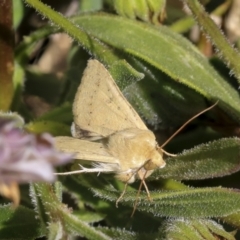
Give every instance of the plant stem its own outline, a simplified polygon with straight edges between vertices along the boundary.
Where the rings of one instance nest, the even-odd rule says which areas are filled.
[[[13,84],[12,77],[13,79],[14,61],[14,51],[13,53],[14,45],[14,37],[12,25],[13,24],[12,17],[12,0],[0,0],[0,110],[5,111],[9,110],[12,101],[13,93]]]
[[[209,38],[212,43],[214,44],[218,51],[218,55],[222,58],[227,66],[231,69],[230,74],[234,74],[238,80],[239,84],[240,82],[240,55],[238,51],[234,48],[231,45],[224,35],[222,31],[221,31],[210,17],[198,0],[182,0],[189,8],[192,12],[196,20],[202,29]]]

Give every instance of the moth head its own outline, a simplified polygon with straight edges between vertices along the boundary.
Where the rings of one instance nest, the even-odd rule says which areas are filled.
[[[149,158],[149,159],[144,166],[144,169],[147,170],[153,170],[159,168],[163,168],[166,164],[164,160],[163,159],[163,153],[160,148],[159,149],[156,145],[156,148],[152,150],[150,155]]]

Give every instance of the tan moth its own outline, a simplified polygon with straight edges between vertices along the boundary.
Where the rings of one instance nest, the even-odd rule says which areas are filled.
[[[75,153],[74,158],[83,160],[92,161],[93,168],[86,168],[80,165],[81,169],[76,171],[61,173],[57,175],[64,175],[95,172],[100,173],[114,173],[116,178],[126,183],[124,191],[117,202],[121,199],[126,189],[127,184],[135,182],[136,178],[141,179],[150,198],[150,195],[144,180],[152,173],[154,169],[163,168],[165,165],[163,158],[164,151],[158,146],[153,132],[148,129],[137,113],[125,98],[119,89],[112,77],[104,66],[98,60],[89,60],[76,94],[73,105],[73,112],[74,122],[71,129],[73,137],[56,137],[56,147],[63,152],[71,153]],[[193,117],[195,118],[202,113],[202,112]],[[203,111],[204,112],[213,107],[213,106]],[[191,120],[191,118],[183,127]]]

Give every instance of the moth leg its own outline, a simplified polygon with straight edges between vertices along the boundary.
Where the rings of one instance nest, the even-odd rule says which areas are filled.
[[[127,189],[128,183],[129,182],[126,182],[124,188],[124,189],[119,197],[116,201],[116,206],[118,209],[118,204],[125,194]]]
[[[134,171],[131,175],[127,180],[125,184],[124,188],[121,194],[117,200],[116,201],[116,207],[118,207],[118,204],[125,194],[127,189],[128,184],[132,182],[133,181],[131,181],[134,176],[137,172],[138,171]]]
[[[162,152],[168,156],[172,157],[176,157],[177,155],[178,154],[173,154],[169,153],[166,151],[162,149],[161,150]]]
[[[147,193],[148,199],[150,201],[152,201],[152,199],[148,188],[146,183],[144,179],[142,181],[144,186]]]
[[[144,185],[145,189],[146,190],[149,201],[152,201],[149,190],[145,181],[145,177],[146,177],[148,171],[145,171],[145,172],[143,175],[141,169],[138,170],[138,175],[141,180],[141,182],[139,186],[138,192],[137,193],[136,198],[133,209],[131,216],[132,218],[136,210],[138,201],[138,198],[140,194],[141,188],[142,190],[142,185]]]
[[[116,207],[118,207],[118,204],[119,202],[123,197],[126,192],[127,187],[129,183],[130,182],[131,182],[132,177],[138,173],[139,177],[141,180],[140,188],[139,188],[137,196],[138,197],[143,184],[147,192],[149,200],[150,199],[151,199],[149,191],[147,186],[145,180],[144,180],[148,171],[145,170],[144,174],[140,174],[141,169],[143,169],[144,165],[145,165],[151,160],[146,161],[142,166],[141,166],[137,169],[133,171],[133,172],[126,182],[124,188],[124,189],[120,196],[117,200],[116,203]],[[135,203],[133,213],[133,215],[136,209],[136,201]]]
[[[141,168],[138,172],[138,175],[141,180],[141,183],[139,187],[138,194],[138,196],[142,187],[143,184],[146,191],[149,201],[152,201],[148,187],[145,181],[145,177],[146,177],[148,171],[145,170],[144,174],[141,170]]]
[[[146,189],[147,195],[149,200],[152,201],[149,190],[145,181],[146,175],[147,177],[148,170],[145,170],[144,167],[147,163],[151,161],[152,160],[149,160],[145,162],[141,167],[137,169],[137,174],[138,172],[139,179],[141,179],[141,184],[140,184],[137,196],[139,196],[140,190],[141,192],[142,185],[144,185],[145,191]]]

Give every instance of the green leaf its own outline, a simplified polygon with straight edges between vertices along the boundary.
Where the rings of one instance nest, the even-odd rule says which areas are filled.
[[[224,230],[221,226],[222,225],[216,224],[216,223],[212,221],[208,221],[208,224],[207,225],[210,231],[214,233],[221,238],[222,237],[224,239],[234,240],[235,239],[234,235],[234,231],[233,233],[229,233]]]
[[[111,239],[128,240],[146,240],[144,239],[152,240],[161,239],[162,235],[159,234],[155,232],[153,234],[152,230],[151,233],[137,232],[127,230],[124,228],[121,229],[117,228],[99,228],[101,231],[107,234],[113,238]]]
[[[111,239],[106,235],[85,223],[72,214],[70,210],[63,204],[59,201],[52,188],[51,184],[41,183],[36,183],[32,185],[32,190],[36,199],[37,200],[33,201],[43,208],[45,213],[47,213],[48,220],[44,222],[52,222],[54,223],[59,222],[63,231],[63,235],[67,236],[76,235],[80,236],[84,236],[88,239],[105,240]],[[54,228],[56,228],[56,224]]]
[[[55,33],[56,32],[60,30],[56,29],[55,29],[50,26],[46,26],[35,31],[31,34],[27,36],[24,37],[21,43],[17,46],[16,45],[15,54],[15,58],[17,62],[23,66],[24,66],[27,64],[30,57],[35,48],[35,47],[38,43],[38,41],[47,37],[51,34]]]
[[[240,226],[240,220],[239,222],[240,216],[240,211],[235,213],[234,213],[228,216],[222,218],[223,221],[229,224],[238,228],[239,230]]]
[[[102,4],[103,6],[102,0],[80,0],[79,2],[80,6],[80,10],[81,12],[94,11],[98,11],[102,9]]]
[[[87,223],[94,223],[99,222],[103,220],[104,220],[105,216],[106,215],[102,214],[91,212],[84,210],[80,211],[75,211],[74,214],[76,216],[83,221]]]
[[[61,224],[59,220],[58,222],[51,222],[48,227],[49,232],[48,233],[47,239],[50,240],[63,239],[63,229]]]
[[[147,200],[147,196],[140,196],[137,208],[139,211],[143,211],[154,214],[155,216],[162,217],[173,217],[200,218],[217,217],[226,216],[240,210],[240,193],[228,189],[222,188],[204,188],[194,189],[190,188],[185,190],[169,191],[159,191],[151,192],[152,201]],[[92,188],[95,194],[100,197],[112,201],[116,201],[121,193],[114,191],[110,191],[99,189]],[[136,200],[136,191],[130,192],[128,190],[121,201],[125,205],[132,206]]]
[[[204,9],[204,8],[200,3],[199,1],[195,0],[184,0],[185,4],[187,5],[194,16],[195,19],[201,27],[201,29],[208,37],[210,41],[214,44],[218,51],[216,51],[219,55],[224,61],[227,66],[231,69],[231,73],[236,75],[237,79],[239,84],[240,80],[240,69],[239,65],[240,57],[240,53],[237,49],[232,46],[226,38],[223,33],[218,27],[213,20],[207,13]]]
[[[166,239],[193,240],[213,240],[220,239],[233,240],[235,239],[233,235],[225,231],[222,227],[222,226],[217,223],[213,221],[204,219],[202,220],[177,219],[175,220],[167,220],[164,225],[160,230],[163,234],[165,238]]]
[[[168,158],[167,163],[165,168],[155,170],[153,174],[148,179],[167,178],[172,178],[178,180],[194,180],[203,179],[226,176],[238,171],[239,171],[240,167],[240,142],[239,138],[224,138],[208,143],[199,145],[191,149],[187,150],[173,158]]]
[[[115,0],[114,2],[114,6],[116,10],[119,15],[133,19],[136,17],[135,14],[134,10],[135,10],[133,6],[135,5],[135,0],[134,2],[132,1],[128,1],[124,3],[124,1],[122,0]]]
[[[72,104],[68,102],[67,102],[62,105],[51,110],[46,113],[38,118],[38,121],[52,121],[57,122],[66,123],[70,124],[73,120],[72,113]]]
[[[63,89],[64,85],[57,77],[52,74],[44,74],[40,72],[34,70],[28,69],[26,72],[26,76],[27,80],[25,86],[25,92],[31,95],[36,95],[42,98],[48,102],[49,103],[56,103]]]
[[[21,106],[22,100],[22,94],[24,83],[24,77],[25,71],[24,73],[24,68],[21,66],[16,62],[15,61],[14,70],[13,80],[14,88],[14,95],[13,100],[11,104],[11,109],[15,111],[18,111],[20,104]]]
[[[34,121],[36,122],[31,122],[25,125],[25,129],[28,131],[39,134],[42,133],[47,132],[53,135],[54,136],[71,136],[70,129],[69,125],[63,124],[58,122],[50,121]]]
[[[165,74],[147,63],[135,58],[131,58],[128,56],[127,60],[133,67],[144,74],[145,78],[132,84],[130,84],[125,88],[123,92],[133,107],[138,111],[141,116],[147,123],[157,128],[160,123],[162,128],[166,127],[175,127],[180,125],[187,120],[204,109],[206,108],[206,102],[204,98],[188,87],[180,83],[175,81]],[[193,109],[192,105],[196,106]]]
[[[173,23],[170,27],[170,29],[176,32],[180,33],[184,33],[188,31],[194,26],[195,22],[192,16],[188,16],[183,18],[182,18],[179,20]]]
[[[17,28],[21,22],[22,18],[23,20],[24,12],[24,6],[22,0],[14,0],[13,2],[12,0],[13,8],[13,24],[15,29],[17,29]]]
[[[144,74],[135,70],[126,60],[119,60],[117,61],[116,61],[110,66],[109,71],[121,90],[125,89],[126,87],[144,78]]]
[[[227,112],[237,120],[240,120],[240,108],[239,95],[237,90],[232,88],[211,66],[208,62],[192,44],[181,36],[173,32],[169,29],[163,26],[158,28],[134,21],[116,16],[107,14],[93,14],[80,16],[74,20],[80,27],[93,36],[108,44],[133,55],[142,59],[170,76],[177,81],[193,89],[205,97],[213,103],[221,96],[218,107]]]
[[[115,202],[106,201],[95,196],[90,190],[93,186],[97,186],[98,189],[108,189],[106,192],[106,196],[109,189],[114,190],[113,186],[115,186],[119,189],[124,189],[124,184],[118,181],[111,176],[106,175],[102,174],[99,177],[95,174],[79,174],[74,177],[70,176],[64,177],[63,183],[67,188],[68,192],[78,205],[81,210],[86,210],[85,206],[86,204],[90,207],[91,211],[89,211],[90,215],[94,209],[94,213],[95,212],[105,216],[104,220],[108,225],[109,227],[124,228],[126,227],[126,219],[129,219],[129,223],[134,231],[148,232],[149,228],[153,231],[157,230],[161,221],[159,218],[155,218],[151,215],[141,212],[137,212],[131,220],[130,217],[132,210],[132,206],[121,206],[121,208],[116,208]],[[109,177],[109,182],[105,180]],[[128,186],[128,189],[134,189]],[[144,218],[144,221],[141,219]],[[122,186],[122,188],[119,187]],[[78,212],[75,213],[78,214]]]
[[[20,206],[16,209],[13,208],[12,205],[8,205],[4,206],[0,206],[0,239],[10,239],[8,240],[17,239],[19,240],[24,239],[22,240],[29,239],[35,239],[41,237],[45,235],[45,228],[41,225],[39,221],[36,217],[36,213],[34,211],[22,206]]]
[[[159,24],[159,21],[162,21],[164,17],[164,12],[165,8],[166,0],[133,0],[129,1],[121,0],[115,0],[113,1],[114,7],[119,15],[132,19],[137,19],[137,18],[147,22],[152,22],[155,24]]]
[[[54,190],[55,194],[57,197],[59,202],[62,202],[62,194],[63,190],[62,183],[59,181],[55,181],[53,185]]]

